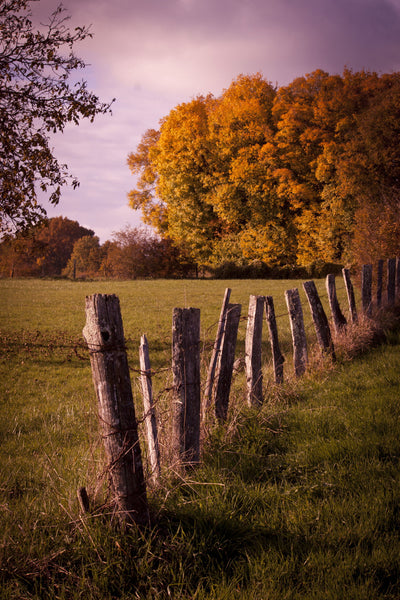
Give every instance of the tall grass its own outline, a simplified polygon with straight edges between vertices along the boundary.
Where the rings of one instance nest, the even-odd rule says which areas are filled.
[[[298,382],[288,378],[284,386],[276,389],[269,378],[269,348],[264,344],[266,402],[260,410],[249,410],[243,403],[243,375],[236,376],[228,424],[210,429],[204,444],[202,466],[185,474],[174,472],[173,465],[165,464],[160,487],[148,490],[153,526],[147,531],[122,533],[112,526],[107,504],[107,483],[88,358],[80,333],[84,323],[84,296],[95,291],[119,294],[131,363],[135,369],[139,334],[148,333],[151,356],[159,369],[169,363],[172,306],[196,306],[201,308],[204,346],[212,341],[225,287],[232,287],[232,301],[242,303],[246,315],[249,293],[273,294],[278,315],[285,313],[283,290],[297,285],[293,282],[164,282],[88,283],[20,281],[0,283],[1,356],[0,361],[0,597],[7,599],[85,598],[93,600],[148,598],[216,599],[349,598],[398,598],[400,542],[400,422],[399,418],[400,334],[385,324],[385,342],[361,355],[358,350],[378,337],[367,328],[355,330],[351,339],[362,338],[362,344],[337,340],[339,360],[335,366],[325,364]],[[156,377],[162,426],[168,428],[168,370]],[[81,515],[75,492],[80,485],[87,485],[92,501],[91,513]],[[279,317],[280,335],[289,353],[290,343],[287,318]],[[132,371],[137,412],[140,418],[140,398]],[[238,350],[242,353],[244,322]],[[309,326],[310,342],[315,338]]]

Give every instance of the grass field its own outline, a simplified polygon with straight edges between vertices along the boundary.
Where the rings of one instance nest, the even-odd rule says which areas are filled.
[[[348,362],[343,352],[336,366],[318,370],[296,383],[290,375],[290,335],[283,290],[302,285],[296,281],[152,281],[122,282],[0,281],[0,599],[88,599],[183,598],[279,600],[286,598],[348,599],[400,598],[400,402],[400,334],[391,331],[383,344]],[[148,490],[153,524],[150,532],[122,534],[110,525],[106,507],[104,463],[88,356],[80,334],[85,323],[84,297],[92,293],[116,293],[120,298],[137,412],[141,416],[140,396],[136,381],[137,349],[141,332],[148,335],[152,364],[160,372],[155,381],[164,446],[168,444],[168,391],[172,308],[177,307],[200,307],[205,357],[214,336],[225,287],[232,287],[231,301],[242,303],[242,315],[246,317],[249,294],[273,295],[281,343],[287,358],[286,383],[278,392],[271,384],[270,359],[267,335],[264,346],[266,400],[261,410],[251,411],[243,405],[243,375],[238,376],[233,387],[231,412],[227,425],[208,432],[201,467],[184,477],[175,476],[167,463],[163,467],[163,480],[158,490]],[[75,492],[83,484],[97,503],[91,514],[81,516]],[[303,304],[310,344],[315,340],[306,302]],[[242,353],[246,320],[242,320],[237,354]],[[338,281],[339,297],[344,308],[344,292]],[[318,289],[324,293],[324,282],[318,281]]]

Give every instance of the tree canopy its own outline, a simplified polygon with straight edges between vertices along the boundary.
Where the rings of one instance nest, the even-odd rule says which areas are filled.
[[[195,266],[184,253],[173,245],[171,241],[162,238],[149,228],[134,228],[127,226],[113,233],[112,240],[102,244],[93,231],[82,226],[77,222],[61,216],[49,219],[44,223],[18,233],[5,235],[0,243],[0,277],[17,277],[32,276],[81,278],[102,277],[125,279],[168,277],[184,277],[195,273]]]
[[[128,166],[138,178],[137,186],[129,195],[131,206],[142,209],[144,221],[190,253],[191,257],[205,265],[214,266],[228,260],[239,264],[260,261],[272,267],[287,265],[309,267],[329,262],[346,263],[356,260],[362,245],[361,233],[371,239],[376,233],[365,215],[381,205],[400,224],[398,205],[400,194],[400,147],[398,143],[400,122],[400,73],[380,75],[368,72],[353,72],[347,69],[340,75],[332,75],[320,70],[296,79],[288,85],[280,88],[275,87],[260,74],[240,76],[218,97],[200,96],[176,107],[161,120],[159,130],[146,131],[138,148],[128,156]],[[390,249],[400,251],[400,241],[393,241]]]
[[[68,171],[67,165],[61,164],[53,154],[49,144],[50,135],[64,130],[68,122],[78,124],[83,117],[93,121],[96,114],[110,112],[110,103],[102,103],[96,95],[87,89],[86,81],[70,82],[71,75],[87,66],[85,62],[74,54],[74,48],[77,43],[92,35],[88,27],[79,27],[71,31],[68,27],[68,18],[61,4],[51,15],[47,24],[36,30],[33,24],[30,3],[35,0],[2,0],[0,7],[0,220],[1,230],[19,229],[36,224],[45,216],[46,211],[38,202],[38,191],[49,194],[49,202],[58,204],[62,186],[70,181],[75,188],[79,183]]]

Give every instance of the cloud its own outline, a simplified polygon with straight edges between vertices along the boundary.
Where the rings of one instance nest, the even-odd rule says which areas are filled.
[[[56,136],[54,144],[60,160],[69,164],[72,173],[77,174],[81,181],[79,191],[65,191],[57,214],[76,214],[75,218],[107,236],[107,232],[122,228],[128,215],[138,222],[138,216],[127,208],[126,194],[135,184],[126,165],[126,156],[137,146],[143,133],[149,128],[158,126],[159,120],[177,104],[189,100],[195,95],[211,93],[218,96],[239,73],[262,72],[267,79],[279,85],[287,84],[297,77],[321,68],[331,73],[341,73],[344,67],[388,72],[400,69],[400,0],[217,0],[69,0],[65,0],[65,6],[72,15],[70,26],[92,24],[94,38],[83,42],[76,53],[92,64],[82,75],[104,102],[116,96],[113,117],[99,117],[92,125],[83,123],[79,128],[71,128],[62,136]],[[43,20],[58,4],[58,0],[41,0],[33,6]]]

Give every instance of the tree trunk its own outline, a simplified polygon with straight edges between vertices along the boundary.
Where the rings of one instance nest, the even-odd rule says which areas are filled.
[[[93,379],[98,402],[99,420],[109,467],[110,479],[118,517],[121,524],[135,523],[139,525],[149,524],[149,516],[138,433],[132,394],[130,375],[124,341],[123,325],[120,310],[119,299],[114,295],[104,295],[96,294],[86,298],[86,323],[83,334],[89,348]]]

